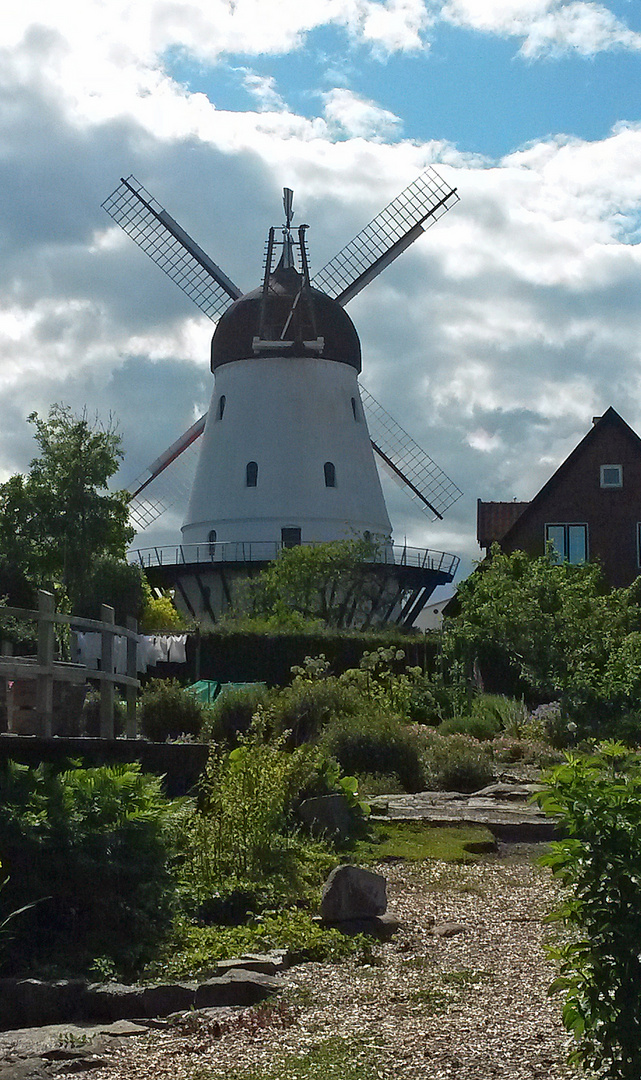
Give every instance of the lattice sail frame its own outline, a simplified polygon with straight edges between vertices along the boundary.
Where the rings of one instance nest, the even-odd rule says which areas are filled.
[[[416,503],[424,513],[440,519],[449,507],[464,494],[458,487],[407,432],[402,428],[364,386],[359,384],[371,441],[375,451],[388,467],[388,471]]]
[[[178,286],[206,314],[213,320],[217,320],[234,299],[238,299],[242,294],[240,290],[138,181],[130,174],[101,205],[112,218],[135,242]]]
[[[450,188],[430,166],[382,210],[355,238],[348,243],[314,278],[312,284],[343,305],[351,299],[460,199],[455,189]],[[211,320],[215,321],[242,292],[153,197],[133,176],[127,177],[101,205],[112,218]],[[426,514],[439,518],[463,494],[457,486],[361,384],[361,393],[374,450],[395,479]],[[130,516],[141,532],[184,496],[189,487],[188,474],[192,467],[194,443],[203,431],[206,414],[131,484]],[[167,467],[172,465],[172,479],[168,483]],[[164,473],[164,484],[156,480]],[[153,482],[154,492],[146,490]]]
[[[355,237],[337,253],[313,279],[312,285],[344,305],[372,280],[418,237],[459,200],[456,190],[449,187],[432,167],[427,167],[423,173],[397,196]]]

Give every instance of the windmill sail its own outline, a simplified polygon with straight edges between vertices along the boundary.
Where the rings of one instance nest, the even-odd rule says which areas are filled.
[[[242,295],[241,291],[133,176],[128,176],[101,205],[120,226],[138,245],[211,319],[216,320],[233,301]]]
[[[375,452],[395,480],[428,516],[441,519],[448,508],[464,494],[457,486],[408,433],[402,428],[361,383],[360,390],[373,448]]]
[[[405,189],[316,275],[312,284],[344,306],[459,199],[455,188],[450,188],[430,166]],[[122,182],[102,205],[108,213],[213,322],[242,292],[132,175]],[[438,517],[463,493],[361,384],[362,397],[374,450],[391,475],[428,515]],[[173,505],[184,499],[189,487],[190,453],[204,428],[204,415],[128,487],[131,493],[130,512],[133,523],[141,532]]]
[[[456,188],[449,188],[433,168],[429,167],[395,198],[314,277],[312,285],[344,305],[357,294],[429,227],[459,200]]]

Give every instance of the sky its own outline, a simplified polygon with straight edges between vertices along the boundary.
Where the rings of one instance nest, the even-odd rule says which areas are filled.
[[[641,435],[641,5],[635,0],[284,0],[272,5],[260,0],[83,0],[24,0],[3,14],[0,78],[0,480],[26,468],[37,450],[27,416],[58,401],[118,423],[125,455],[117,482],[126,485],[207,408],[213,384],[208,361],[212,324],[112,222],[100,205],[123,177],[133,173],[240,287],[249,291],[260,283],[266,229],[282,222],[282,186],[294,188],[295,222],[307,221],[312,270],[318,269],[428,164],[459,190],[460,202],[348,306],[363,346],[363,383],[465,493],[440,522],[431,523],[387,477],[382,480],[397,541],[459,554],[464,576],[480,556],[475,534],[477,500],[530,499],[587,431],[593,417],[612,405]],[[179,542],[181,501],[135,541],[137,546]]]

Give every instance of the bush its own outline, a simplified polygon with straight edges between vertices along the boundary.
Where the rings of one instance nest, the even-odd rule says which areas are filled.
[[[311,784],[318,773],[321,755],[317,748],[304,747],[292,752],[285,751],[282,736],[267,735],[272,719],[259,705],[248,733],[239,737],[239,745],[231,751],[219,747],[212,750],[206,773],[201,782],[198,813],[190,827],[188,876],[201,902],[223,889],[236,888],[237,883],[255,882],[278,870],[279,864],[287,860],[287,840],[284,835],[289,811],[298,798],[301,791]]]
[[[479,741],[485,741],[492,740],[502,728],[492,716],[473,716],[458,716],[442,721],[437,730],[440,735],[447,736],[454,734],[468,735]]]
[[[206,713],[206,707],[191,693],[183,688],[176,679],[151,680],[144,689],[139,704],[140,727],[143,735],[153,741],[161,742],[184,735],[198,736]]]
[[[141,773],[138,764],[60,771],[44,764],[35,769],[9,762],[0,765],[0,859],[9,876],[3,890],[3,900],[12,909],[35,901],[35,906],[12,925],[13,938],[6,947],[8,970],[22,973],[52,963],[68,973],[86,973],[95,957],[127,976],[149,957],[154,945],[171,924],[175,886],[170,870],[175,812],[161,793],[159,779]]]
[[[559,815],[569,837],[553,844],[551,852],[542,860],[572,893],[555,913],[555,918],[573,931],[570,940],[549,951],[560,964],[560,974],[550,989],[566,991],[563,1020],[578,1044],[569,1059],[604,1080],[637,1080],[641,1073],[641,922],[639,918],[641,867],[641,755],[631,753],[620,743],[603,743],[590,758],[567,754],[566,761],[546,777],[547,787],[538,798],[545,811]]]
[[[425,786],[425,778],[418,739],[415,732],[385,712],[373,711],[356,716],[337,718],[328,725],[322,740],[322,745],[328,754],[334,757],[347,775],[372,773],[394,774],[405,791],[412,792],[423,790]]]
[[[343,715],[354,715],[362,705],[358,693],[352,688],[331,677],[312,681],[299,677],[294,679],[292,685],[280,692],[274,702],[274,715],[278,729],[282,732],[291,732],[290,742],[295,746],[317,739],[327,724],[336,717]]]
[[[263,685],[230,688],[221,692],[209,708],[207,717],[203,725],[202,734],[203,741],[222,741],[232,746],[236,745],[238,738],[249,730],[253,718],[259,706],[266,706],[269,699],[269,693]]]
[[[94,738],[100,737],[101,729],[100,713],[101,707],[101,695],[99,690],[91,690],[86,694],[81,716],[81,734]],[[125,731],[127,710],[126,703],[122,699],[114,697],[114,733],[117,738]]]
[[[503,735],[493,740],[489,748],[495,761],[505,763],[513,763],[520,762],[537,766],[543,768],[547,768],[559,762],[562,758],[562,754],[545,742],[528,739],[518,739],[505,735]]]
[[[467,735],[455,734],[444,736],[430,732],[426,745],[424,758],[429,786],[437,790],[447,790],[471,793],[482,788],[491,782],[494,776],[489,751],[475,739]]]

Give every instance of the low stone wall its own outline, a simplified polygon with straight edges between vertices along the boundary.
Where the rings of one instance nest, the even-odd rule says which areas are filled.
[[[163,786],[166,794],[171,798],[179,797],[192,791],[205,767],[210,749],[206,744],[194,743],[154,743],[139,739],[134,740],[89,738],[71,738],[19,735],[0,733],[0,762],[11,760],[33,767],[43,763],[61,764],[69,760],[80,760],[85,767],[93,767],[138,761],[143,771],[163,777]]]

